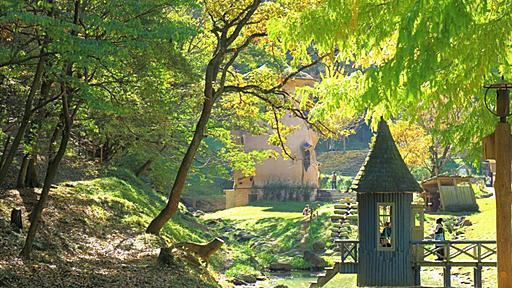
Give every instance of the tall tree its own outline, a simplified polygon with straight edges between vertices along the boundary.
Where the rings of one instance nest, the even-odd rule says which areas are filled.
[[[232,1],[208,1],[204,1],[203,13],[208,22],[207,26],[210,31],[205,31],[211,39],[214,48],[205,68],[202,98],[202,108],[200,116],[195,127],[193,136],[177,172],[166,206],[152,221],[145,232],[157,235],[168,220],[177,212],[181,195],[191,166],[195,155],[206,133],[213,109],[220,99],[236,95],[238,99],[248,98],[253,107],[260,105],[267,110],[269,123],[274,123],[276,128],[283,111],[290,111],[293,115],[309,121],[307,114],[300,105],[301,101],[293,98],[282,89],[285,83],[299,72],[317,63],[323,57],[318,57],[312,62],[310,56],[294,71],[283,76],[269,68],[255,67],[243,76],[239,60],[251,54],[247,52],[262,47],[280,54],[281,59],[286,56],[285,52],[267,40],[267,26],[272,20],[284,14],[287,9],[304,9],[301,5],[290,2],[252,0]],[[287,148],[282,145],[285,154]],[[279,134],[281,129],[275,129]]]

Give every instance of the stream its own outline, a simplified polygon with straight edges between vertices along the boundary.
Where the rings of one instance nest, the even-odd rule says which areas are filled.
[[[270,279],[263,281],[259,281],[255,284],[236,286],[238,288],[256,288],[272,288],[278,285],[285,285],[290,288],[308,288],[310,280],[314,282],[316,273],[307,272],[303,271],[293,271],[295,272],[279,273],[274,273],[268,272],[264,274]],[[341,287],[348,288],[356,288],[356,275],[336,275],[328,284],[323,287],[326,288],[337,288]]]
[[[268,278],[268,280],[258,282],[254,284],[235,286],[238,288],[273,288],[280,284],[285,285],[289,288],[308,288],[310,281],[314,281],[316,273],[304,271],[296,271],[292,272],[281,272],[283,273],[268,272],[264,273]],[[338,274],[322,288],[357,288],[357,278],[356,274]],[[442,287],[442,273],[441,269],[431,268],[422,271],[422,286],[431,287]],[[452,275],[452,283],[453,287],[472,287],[472,281],[470,278],[471,271],[466,269],[456,269],[454,275]],[[495,287],[496,280],[484,278],[484,283],[483,287]],[[494,276],[495,271],[487,268],[484,272],[485,276],[489,273]]]

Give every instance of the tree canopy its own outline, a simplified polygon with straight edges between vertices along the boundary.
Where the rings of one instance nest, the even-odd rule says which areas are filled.
[[[474,160],[479,158],[480,139],[491,132],[495,117],[485,109],[483,85],[498,81],[502,75],[511,80],[509,35],[512,22],[509,5],[504,1],[476,1],[444,0],[440,1],[311,1],[309,10],[298,13],[291,13],[281,19],[276,20],[271,31],[272,38],[299,55],[304,55],[311,45],[321,53],[328,53],[328,68],[321,83],[317,85],[317,92],[324,95],[315,112],[322,118],[324,111],[336,109],[367,111],[367,118],[383,115],[388,118],[392,116],[420,122],[422,113],[432,111],[433,134],[438,132],[445,143],[454,143],[458,151],[469,150],[467,156]],[[489,95],[490,106],[494,107],[495,95]],[[456,120],[446,127],[447,119]],[[345,69],[347,64],[352,69]]]

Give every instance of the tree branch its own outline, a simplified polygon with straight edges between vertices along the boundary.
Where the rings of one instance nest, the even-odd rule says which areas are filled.
[[[288,156],[290,159],[295,160],[295,157],[294,157],[288,152],[283,140],[282,136],[280,132],[278,115],[276,111],[273,107],[272,112],[273,110],[274,119],[276,122],[276,132],[278,136],[279,142],[284,154]]]

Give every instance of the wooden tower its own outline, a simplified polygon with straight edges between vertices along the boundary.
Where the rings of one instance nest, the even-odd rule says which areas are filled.
[[[414,280],[413,257],[410,244],[413,221],[412,205],[413,193],[423,191],[406,166],[394,142],[387,124],[382,118],[378,125],[376,138],[364,164],[357,175],[351,188],[352,191],[357,192],[357,198],[359,205],[359,262],[357,282],[358,286],[414,286]]]

